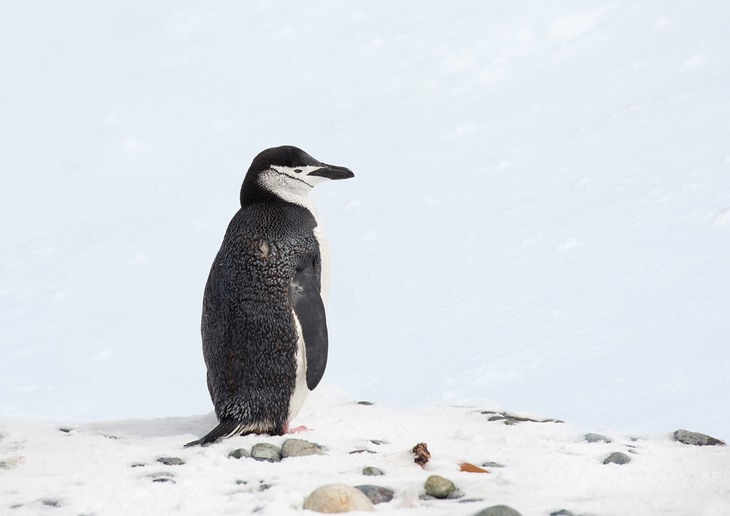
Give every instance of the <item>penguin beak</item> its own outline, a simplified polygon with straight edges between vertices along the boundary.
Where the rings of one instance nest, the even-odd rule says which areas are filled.
[[[334,180],[351,178],[354,177],[354,173],[350,170],[348,168],[324,163],[319,164],[324,168],[319,168],[309,173],[308,176],[318,176]]]

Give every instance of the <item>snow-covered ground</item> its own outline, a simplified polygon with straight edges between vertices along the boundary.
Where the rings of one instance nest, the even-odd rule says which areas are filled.
[[[376,505],[376,512],[388,514],[472,515],[485,507],[506,504],[525,515],[545,515],[561,510],[586,515],[666,514],[715,516],[730,513],[730,449],[726,447],[695,447],[674,442],[667,436],[640,438],[616,432],[606,433],[613,443],[588,443],[573,426],[555,423],[521,423],[511,426],[488,421],[488,416],[473,408],[424,408],[405,411],[356,404],[329,386],[316,394],[302,416],[312,429],[296,436],[327,447],[326,456],[288,457],[278,463],[258,462],[251,458],[227,458],[232,450],[265,441],[279,446],[287,437],[250,436],[233,438],[211,446],[182,449],[183,443],[207,431],[215,418],[199,417],[113,422],[72,427],[68,433],[46,423],[4,425],[9,434],[0,443],[0,450],[18,465],[7,471],[0,470],[0,499],[7,514],[100,515],[161,514],[292,514],[300,512],[305,497],[315,488],[330,483],[385,485],[396,493],[392,501]],[[422,500],[424,480],[435,473],[453,481],[464,496],[453,500]],[[426,442],[432,457],[423,469],[414,463],[410,449],[419,442]],[[504,467],[488,467],[489,474],[458,471],[464,461],[475,465],[493,461]],[[616,450],[631,456],[629,465],[603,464],[603,459]],[[364,476],[361,471],[366,466],[381,468],[384,476]],[[162,465],[157,458],[174,457],[186,462],[180,465]]]
[[[508,467],[468,494],[501,498],[530,514],[561,507],[571,492],[580,511],[618,515],[639,501],[638,485],[655,491],[642,513],[686,514],[684,473],[709,500],[729,505],[725,449],[684,448],[665,437],[680,427],[730,439],[730,139],[730,7],[721,0],[456,2],[208,2],[79,2],[1,2],[0,29],[0,232],[0,423],[2,454],[27,456],[27,462],[1,474],[0,512],[44,494],[30,487],[5,488],[25,476],[64,471],[51,457],[72,461],[62,439],[74,439],[82,449],[76,473],[48,482],[48,496],[69,499],[71,510],[108,513],[96,499],[83,506],[71,485],[96,486],[90,475],[118,475],[119,499],[135,496],[127,489],[183,489],[190,495],[178,510],[200,511],[191,463],[184,483],[142,487],[127,462],[168,452],[208,427],[195,418],[210,411],[198,332],[202,289],[227,223],[237,208],[238,189],[252,157],[267,146],[295,144],[320,159],[352,168],[356,179],[320,187],[314,194],[329,233],[333,264],[328,315],[332,350],[323,389],[342,389],[348,400],[367,399],[390,412],[388,462],[424,436],[399,430],[423,424],[452,458],[487,443],[475,460],[494,455],[559,465],[560,475]],[[316,429],[311,438],[336,451],[385,431],[370,415],[325,396],[309,400],[301,422]],[[594,460],[605,451],[580,442],[581,431],[612,432],[620,449],[629,434],[647,436],[646,450],[607,481],[607,468]],[[529,430],[480,425],[464,408],[447,427],[454,406],[493,407],[563,419],[570,424]],[[140,423],[100,425],[129,432],[126,441],[95,437],[93,421],[143,419]],[[211,451],[184,450],[198,473],[228,462]],[[293,473],[329,459],[323,478],[334,479],[347,465],[332,454],[285,469]],[[406,490],[420,475],[403,469],[391,487]],[[275,499],[286,505],[312,486],[305,479],[288,494]],[[234,497],[216,502],[221,511],[247,502]],[[107,452],[124,468],[93,464]],[[55,430],[60,422],[79,429],[68,436]],[[48,457],[41,467],[30,458]]]

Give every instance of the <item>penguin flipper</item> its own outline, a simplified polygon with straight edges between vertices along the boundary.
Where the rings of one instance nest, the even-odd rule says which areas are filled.
[[[292,307],[301,327],[306,350],[306,380],[308,389],[313,390],[319,383],[323,376],[327,361],[328,347],[328,338],[324,305],[321,297],[313,260],[303,263],[292,280],[289,287],[289,296]]]
[[[211,444],[221,438],[236,435],[240,432],[242,425],[238,422],[234,420],[223,420],[216,427],[207,434],[199,439],[188,443],[184,445],[185,448],[195,446],[197,445],[204,446]]]

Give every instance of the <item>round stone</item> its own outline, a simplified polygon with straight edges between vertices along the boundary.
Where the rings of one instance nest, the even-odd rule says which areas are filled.
[[[697,432],[691,432],[683,429],[679,429],[673,433],[673,439],[684,444],[700,446],[726,445],[724,441],[715,438],[708,435]]]
[[[315,455],[325,455],[320,445],[303,440],[297,439],[288,439],[282,444],[281,453],[282,458]]]
[[[621,452],[614,452],[607,457],[603,462],[603,464],[612,464],[610,463],[621,465],[628,464],[632,459],[627,455]]]
[[[380,476],[384,475],[384,472],[378,468],[369,466],[364,468],[363,467],[362,473],[363,475],[370,476]]]
[[[482,510],[473,516],[521,516],[521,513],[514,509],[506,505],[495,505]]]
[[[232,451],[228,454],[228,458],[238,459],[251,457],[250,456],[250,452],[247,450],[243,448],[239,448]]]
[[[305,499],[303,509],[323,513],[341,513],[355,511],[373,511],[374,507],[369,498],[359,490],[351,486],[342,484],[327,484],[316,489]]]
[[[446,498],[457,489],[452,481],[438,475],[431,475],[426,481],[424,485],[425,489],[427,495],[442,499]]]
[[[277,462],[281,461],[281,449],[269,443],[257,443],[252,448],[251,453],[251,457],[258,461]]]
[[[394,495],[394,490],[385,487],[373,485],[360,485],[355,487],[368,497],[373,504],[385,503],[391,501]]]
[[[600,434],[594,433],[587,433],[589,434],[585,434],[584,438],[587,442],[592,443],[602,442],[605,443],[611,443],[612,441],[611,439],[607,437]]]

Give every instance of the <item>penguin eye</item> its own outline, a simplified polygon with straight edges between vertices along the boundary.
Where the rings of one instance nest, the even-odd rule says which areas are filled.
[[[296,168],[295,167],[294,172],[298,174],[302,172],[302,170],[298,168]]]

